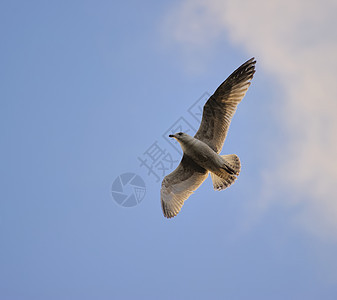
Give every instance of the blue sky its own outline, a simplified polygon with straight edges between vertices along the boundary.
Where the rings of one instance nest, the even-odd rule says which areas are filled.
[[[334,115],[336,89],[335,58],[337,40],[334,32],[333,2],[300,2],[277,1],[267,6],[265,1],[197,1],[151,1],[140,2],[80,1],[4,1],[0,4],[1,60],[0,119],[2,131],[1,145],[0,258],[0,298],[8,300],[31,299],[335,299],[337,292],[337,243],[336,168],[335,151],[337,143],[334,133],[337,125]],[[162,136],[180,116],[193,123],[187,109],[206,92],[211,94],[232,71],[253,56],[257,58],[257,70],[251,86],[233,119],[223,153],[236,153],[242,161],[242,171],[236,183],[224,192],[214,192],[210,178],[188,199],[179,215],[170,221],[163,217],[160,205],[160,185],[137,160],[156,141],[178,160],[179,156]],[[111,183],[124,172],[133,172],[142,177],[146,185],[146,194],[140,205],[130,208],[120,207],[111,196]]]

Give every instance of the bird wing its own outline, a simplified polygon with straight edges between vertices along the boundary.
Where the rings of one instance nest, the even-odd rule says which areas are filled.
[[[255,66],[256,60],[252,58],[238,68],[220,85],[212,96],[208,100],[204,106],[202,120],[199,128],[194,137],[208,144],[212,149],[218,153],[220,153],[227,134],[230,123],[239,103],[245,95],[251,82],[250,82],[255,72]]]
[[[206,179],[208,175],[208,171],[201,167],[185,154],[184,154],[182,159],[180,163],[177,168],[163,179],[161,189],[161,203],[164,216],[168,218],[172,218],[178,214],[185,201],[202,183]]]

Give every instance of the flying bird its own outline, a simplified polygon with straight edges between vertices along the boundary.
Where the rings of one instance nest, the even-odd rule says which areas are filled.
[[[230,124],[232,118],[236,110],[238,105],[245,95],[255,72],[255,59],[251,58],[237,69],[222,83],[208,100],[204,106],[202,120],[199,128],[194,137],[182,132],[169,135],[169,137],[174,138],[178,141],[183,151],[183,156],[181,161],[177,168],[163,179],[161,189],[161,204],[164,216],[167,218],[171,218],[177,215],[180,211],[186,199],[203,183],[210,173],[214,189],[219,191],[225,189],[234,183],[241,170],[241,165],[239,157],[234,154],[224,155],[220,155]]]

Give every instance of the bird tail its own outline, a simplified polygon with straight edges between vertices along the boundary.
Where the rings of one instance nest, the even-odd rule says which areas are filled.
[[[214,190],[218,190],[219,191],[224,189],[228,187],[232,184],[233,184],[239,174],[241,169],[241,165],[240,160],[238,156],[234,154],[229,154],[231,155],[221,155],[224,161],[224,165],[220,168],[218,172],[215,173],[211,172],[211,176]]]

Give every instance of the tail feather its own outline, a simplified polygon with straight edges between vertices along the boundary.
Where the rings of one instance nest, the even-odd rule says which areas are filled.
[[[219,191],[224,189],[228,187],[232,184],[233,184],[237,177],[236,175],[239,175],[241,169],[241,165],[240,160],[238,156],[234,154],[229,154],[231,155],[221,155],[221,156],[225,161],[225,168],[221,168],[221,170],[215,174],[216,173],[211,173],[211,176],[214,190],[218,190]]]
[[[234,154],[229,154],[231,155],[221,155],[222,158],[228,163],[227,165],[233,169],[236,175],[240,175],[239,174],[241,170],[241,165],[240,160],[238,156]]]

